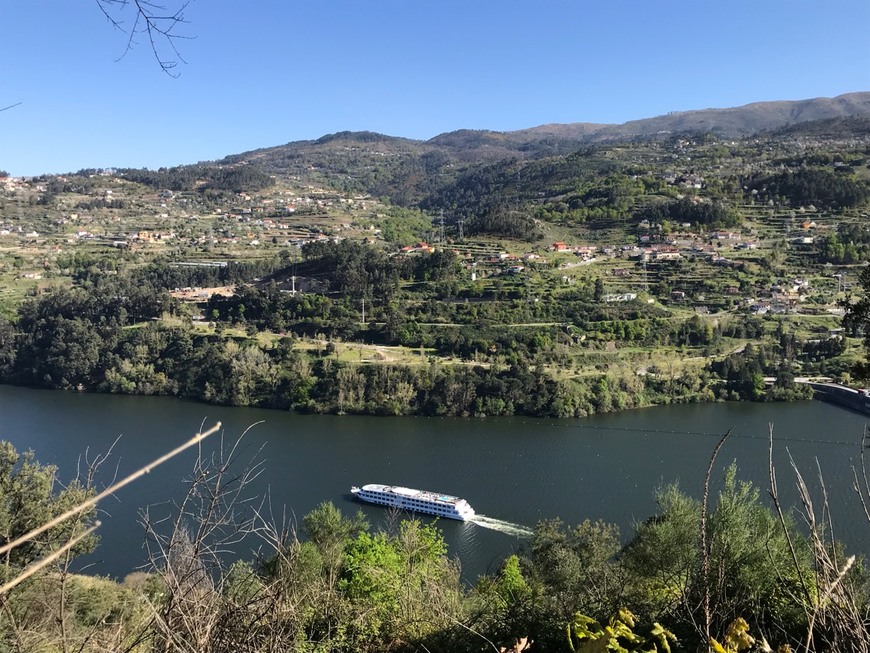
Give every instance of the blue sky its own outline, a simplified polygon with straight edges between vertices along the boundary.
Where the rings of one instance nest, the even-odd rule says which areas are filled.
[[[111,28],[93,0],[30,0],[5,3],[0,21],[0,108],[21,101],[19,106],[0,113],[0,168],[16,175],[71,171],[84,167],[159,166],[188,163],[345,130],[367,130],[420,139],[461,128],[511,130],[558,122],[622,122],[678,110],[735,106],[755,101],[807,98],[870,90],[870,3],[866,0],[644,0],[439,0],[192,0],[180,33],[194,38],[177,43],[187,63],[176,80],[161,72],[144,41],[123,58],[126,36]],[[179,0],[159,0],[172,8]]]

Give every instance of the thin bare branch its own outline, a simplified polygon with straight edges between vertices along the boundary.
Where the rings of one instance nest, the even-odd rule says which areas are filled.
[[[870,500],[870,483],[868,479],[865,453],[868,445],[868,427],[866,424],[862,435],[860,456],[861,470],[861,478],[862,482],[859,481],[858,473],[854,465],[852,466],[853,478],[853,487],[858,496],[867,521],[870,522],[870,508],[868,508],[868,500]]]
[[[118,60],[125,56],[138,44],[136,35],[143,35],[153,55],[163,72],[173,77],[178,77],[178,73],[173,70],[181,63],[186,63],[177,46],[178,40],[189,40],[193,37],[177,33],[177,27],[188,22],[184,14],[191,1],[187,0],[173,9],[149,0],[95,0],[100,10],[112,27],[126,34],[127,38],[125,49]],[[123,19],[127,12],[133,13],[132,23]],[[126,23],[132,25],[127,28]]]
[[[203,651],[235,627],[233,614],[247,624],[254,611],[237,610],[238,606],[232,606],[229,613],[223,613],[215,607],[225,600],[223,590],[227,577],[225,553],[235,544],[256,531],[255,523],[265,506],[262,502],[251,504],[252,500],[243,494],[261,471],[263,463],[257,461],[258,454],[240,471],[236,472],[243,434],[231,447],[221,446],[207,458],[201,451],[195,462],[186,494],[174,507],[175,516],[157,520],[152,518],[150,509],[146,507],[141,516],[147,535],[148,567],[162,579],[165,589],[160,607],[152,607],[153,615],[147,627],[152,637],[156,637],[157,649],[166,648],[176,651]],[[267,623],[278,606],[262,603],[262,623]],[[239,632],[249,632],[245,626]],[[279,647],[267,650],[283,650]]]

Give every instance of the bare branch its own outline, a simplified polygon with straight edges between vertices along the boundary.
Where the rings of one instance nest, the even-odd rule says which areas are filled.
[[[868,499],[870,499],[870,482],[868,482],[868,478],[865,453],[868,445],[868,426],[865,425],[862,436],[860,457],[861,467],[861,481],[859,481],[858,473],[854,465],[852,466],[853,476],[853,487],[858,496],[867,521],[870,522],[870,509],[868,509]]]
[[[178,26],[187,23],[184,13],[191,0],[186,0],[173,9],[149,0],[94,0],[99,8],[113,28],[127,34],[125,50],[117,60],[123,59],[138,43],[137,36],[144,36],[153,55],[162,71],[174,78],[180,74],[174,70],[180,63],[186,63],[177,46],[178,40],[189,40],[193,37],[177,33]],[[132,14],[132,19],[125,21],[127,14]]]
[[[147,568],[162,580],[164,587],[164,599],[159,607],[152,606],[153,614],[147,629],[158,643],[179,651],[203,651],[233,625],[232,612],[226,613],[217,607],[226,604],[222,594],[227,575],[225,554],[236,544],[256,531],[256,523],[265,507],[262,502],[250,505],[255,498],[246,495],[250,484],[261,472],[262,462],[257,461],[260,451],[239,471],[240,442],[244,434],[229,448],[222,443],[216,452],[206,458],[201,451],[194,465],[186,494],[173,508],[174,518],[153,519],[149,507],[142,511],[142,521],[146,530]],[[263,604],[265,612],[273,611],[275,606]]]

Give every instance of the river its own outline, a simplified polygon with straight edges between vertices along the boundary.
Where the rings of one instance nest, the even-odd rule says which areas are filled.
[[[866,417],[838,407],[811,401],[787,404],[720,403],[666,406],[572,420],[517,418],[392,418],[296,415],[278,411],[217,407],[165,398],[81,394],[0,386],[0,436],[22,449],[32,449],[40,462],[57,464],[61,480],[73,477],[80,457],[106,451],[117,438],[111,461],[101,469],[100,481],[107,484],[116,473],[122,477],[184,441],[202,427],[221,420],[225,442],[232,443],[245,431],[239,460],[261,460],[263,471],[251,486],[252,493],[269,493],[272,514],[298,521],[322,501],[332,501],[348,515],[360,509],[376,527],[387,517],[382,508],[355,503],[349,492],[351,485],[377,482],[429,489],[465,497],[483,518],[479,524],[440,521],[450,554],[459,558],[467,581],[495,568],[504,557],[524,545],[526,532],[540,520],[557,517],[569,524],[596,518],[618,524],[626,540],[634,525],[655,513],[654,490],[665,483],[678,482],[685,491],[700,497],[709,457],[720,436],[731,428],[732,434],[719,454],[714,478],[721,479],[723,467],[736,459],[739,478],[757,483],[766,497],[768,477],[768,424],[774,425],[776,466],[782,495],[791,503],[796,496],[789,452],[813,489],[818,490],[816,459],[823,474],[830,499],[835,531],[852,552],[866,552],[870,528],[851,485],[851,463],[858,454]],[[145,562],[139,511],[150,504],[165,512],[169,501],[182,494],[195,454],[189,450],[104,502],[99,550],[85,560],[91,572],[121,577]],[[250,544],[245,542],[235,554],[250,558]],[[221,444],[216,435],[204,446],[208,452]]]

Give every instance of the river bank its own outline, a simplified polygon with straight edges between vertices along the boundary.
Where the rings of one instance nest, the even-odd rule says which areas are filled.
[[[267,354],[257,347],[225,341],[205,344],[192,361],[162,356],[156,362],[133,367],[122,362],[97,374],[94,381],[75,384],[76,391],[120,395],[177,397],[221,406],[271,408],[303,414],[480,417],[524,416],[550,418],[584,417],[643,407],[728,400],[789,401],[811,398],[812,390],[804,384],[775,381],[767,384],[759,372],[752,372],[741,360],[719,373],[713,369],[685,369],[678,375],[649,371],[640,374],[623,367],[600,374],[573,375],[555,374],[519,363],[511,366],[455,365],[433,362],[427,366],[392,364],[350,364],[328,357],[318,358],[311,362],[294,350]],[[40,383],[20,383],[20,387],[57,387],[49,376]]]

